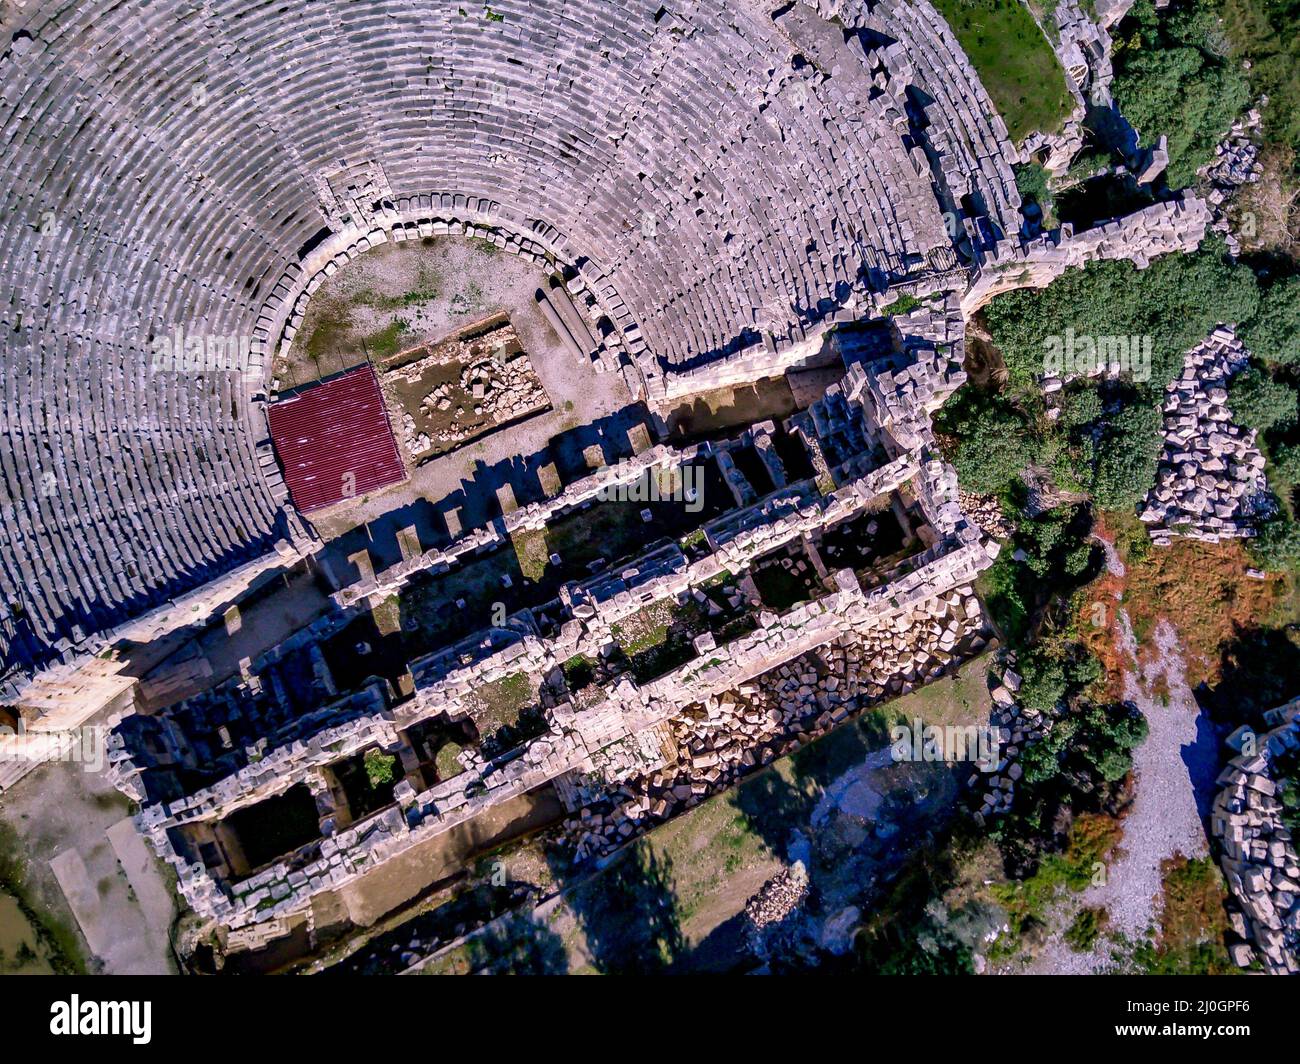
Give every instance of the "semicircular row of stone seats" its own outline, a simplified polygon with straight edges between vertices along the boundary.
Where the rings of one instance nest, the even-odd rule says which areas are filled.
[[[617,322],[636,322],[647,347],[670,366],[691,363],[770,330],[778,343],[802,336],[802,324],[864,285],[904,274],[943,236],[933,195],[878,112],[853,113],[826,74],[807,66],[762,11],[708,0],[681,17],[653,0],[631,2],[502,0],[499,19],[436,0],[288,5],[252,0],[202,6],[38,0],[9,17],[0,51],[0,268],[8,292],[0,316],[12,353],[5,361],[6,510],[0,579],[13,645],[0,647],[0,670],[19,657],[53,653],[210,577],[269,545],[282,495],[259,406],[273,321],[287,319],[303,254],[382,199],[449,193],[505,205],[524,231],[563,233],[568,255]],[[153,342],[175,334],[240,342],[238,372],[157,362]],[[360,168],[374,179],[358,200],[349,182]]]
[[[412,25],[408,4],[358,5],[340,14],[339,33],[352,53],[383,72],[385,105],[370,112],[386,183],[397,192],[449,188],[503,203],[520,218],[540,218],[569,236],[590,280],[607,271],[613,289],[630,302],[652,348],[673,364],[714,351],[770,318],[788,328],[799,316],[855,280],[865,261],[887,273],[901,269],[914,232],[939,224],[926,184],[901,169],[889,146],[866,121],[856,130],[811,88],[801,111],[778,89],[798,80],[769,27],[762,28],[764,51],[753,52],[732,28],[708,23],[709,10],[695,10],[690,27],[669,15],[656,24],[651,7],[576,3],[559,11],[507,10],[499,25],[441,10]],[[931,204],[928,217],[909,209],[917,199]]]
[[[979,224],[971,208],[978,207],[995,230],[986,237],[1012,236],[1020,229],[1020,198],[1011,168],[1017,154],[1004,122],[948,25],[928,0],[804,0],[827,17],[839,18],[845,25],[870,31],[869,55],[878,60],[888,91],[903,105],[910,87],[924,94],[923,104],[914,97],[906,106],[914,114],[918,109],[924,114],[922,135],[937,163],[936,179],[947,209],[954,209],[959,216]]]

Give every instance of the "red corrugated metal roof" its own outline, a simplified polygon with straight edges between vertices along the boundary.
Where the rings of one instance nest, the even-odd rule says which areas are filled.
[[[271,404],[268,410],[271,433],[295,506],[302,512],[313,511],[400,481],[406,477],[373,367],[368,363],[305,390],[289,399]]]

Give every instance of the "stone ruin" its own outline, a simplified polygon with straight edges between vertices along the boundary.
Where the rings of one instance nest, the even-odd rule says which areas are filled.
[[[971,583],[997,552],[960,510],[952,470],[933,457],[929,415],[961,382],[961,320],[952,299],[898,318],[873,339],[847,332],[835,341],[846,374],[824,399],[788,418],[783,429],[806,449],[817,480],[790,481],[776,452],[769,452],[772,490],[761,496],[736,491],[736,507],[703,525],[703,543],[689,556],[673,544],[585,581],[565,584],[556,603],[510,615],[505,624],[409,663],[414,690],[408,699],[374,678],[349,691],[339,688],[322,647],[347,618],[373,607],[425,565],[456,566],[446,552],[405,562],[403,574],[373,577],[339,595],[342,616],[329,615],[266,656],[223,690],[156,713],[127,716],[112,737],[110,757],[118,784],[142,803],[140,824],[177,873],[182,892],[193,909],[234,929],[300,913],[316,894],[336,888],[404,850],[549,782],[576,814],[604,805],[636,781],[659,780],[636,805],[640,830],[821,732],[860,707],[930,680],[983,648],[988,638]],[[620,626],[653,604],[709,603],[707,591],[747,580],[756,563],[788,549],[809,550],[811,597],[779,614],[752,599],[740,627],[701,631],[682,663],[641,678],[608,663]],[[454,774],[430,773],[413,736],[432,722],[455,724],[472,718],[479,691],[520,675],[538,678],[542,731],[496,757],[467,746]],[[830,568],[814,541],[889,499],[915,511],[921,550],[864,570]],[[245,855],[235,827],[241,811],[282,800],[302,786],[310,797],[321,832],[264,867]],[[358,816],[339,784],[346,763],[373,748],[400,759],[405,771],[389,806]],[[587,504],[628,472],[612,466],[566,488],[559,504],[511,513],[515,529],[541,524]],[[832,654],[837,667],[816,692],[794,671],[787,689],[772,678],[809,653]],[[641,471],[729,450],[726,441],[679,452],[660,444],[628,464]],[[578,660],[600,663],[599,678],[579,690],[566,678],[563,665]],[[770,708],[720,708],[733,689],[775,699]],[[721,734],[708,720],[730,720],[745,742],[716,747]],[[724,592],[704,613],[729,612],[743,596]],[[759,426],[740,435],[753,448],[774,431]],[[304,706],[301,672],[321,705]],[[614,819],[615,838],[627,836],[623,821]]]
[[[508,800],[551,783],[578,820],[622,810],[592,831],[594,850],[703,795],[869,703],[931,679],[987,640],[972,582],[997,551],[961,504],[953,471],[937,458],[928,418],[960,384],[965,319],[1000,290],[1042,284],[1094,257],[1149,258],[1197,245],[1209,218],[1195,198],[1162,203],[1088,231],[1022,239],[1008,130],[944,21],[926,0],[803,0],[777,8],[703,0],[684,14],[650,0],[517,3],[502,21],[431,0],[409,0],[393,10],[329,4],[277,9],[249,2],[179,20],[172,5],[34,2],[0,55],[0,129],[11,164],[0,177],[4,265],[18,283],[0,322],[10,336],[0,483],[0,683],[25,716],[52,723],[113,709],[112,771],[195,912],[265,940],[324,893]],[[290,352],[313,294],[352,259],[375,246],[447,236],[477,237],[561,278],[537,294],[540,310],[569,353],[622,379],[659,416],[690,395],[812,367],[835,367],[839,380],[804,410],[725,440],[679,448],[657,443],[453,540],[337,590],[332,610],[210,689],[163,708],[143,706],[124,671],[131,647],[93,659],[117,638],[181,633],[322,548],[292,510],[266,431],[274,355]],[[649,473],[715,461],[737,504],[699,529],[700,543],[668,545],[560,588],[556,599],[404,663],[403,678],[340,679],[329,641],[419,578],[453,572]],[[687,660],[638,679],[609,653],[617,626],[650,605],[742,612],[741,631],[695,633]],[[473,733],[475,693],[524,673],[540,728],[497,757],[467,744],[450,764],[433,764],[429,735]],[[919,542],[879,566],[826,565],[817,542],[884,506]],[[718,602],[710,592],[785,561],[813,586],[808,598],[782,610],[755,608],[748,587]],[[237,824],[268,803],[311,836],[274,855],[246,849]],[[397,761],[403,777],[381,809],[363,809],[349,792],[358,759],[376,750]],[[156,340],[179,334],[235,340],[236,361],[199,366]],[[813,475],[794,475],[774,450],[776,437],[797,439]],[[599,681],[574,691],[563,667],[579,657],[600,664]],[[772,483],[754,483],[737,460],[753,452]],[[906,298],[913,309],[860,328]]]
[[[424,345],[390,359],[378,373],[392,420],[396,421],[408,462],[418,465],[486,432],[551,408],[549,399],[510,321],[492,319],[469,327],[440,342]],[[438,384],[418,398],[404,394],[405,389],[420,385],[427,375],[446,365],[459,367],[459,377]]]
[[[1264,458],[1255,443],[1255,432],[1233,424],[1226,388],[1231,376],[1248,365],[1249,355],[1230,327],[1220,326],[1206,340],[1186,354],[1182,374],[1167,387],[1164,408],[1164,448],[1155,484],[1139,512],[1157,545],[1167,545],[1175,535],[1210,542],[1255,536],[1254,517],[1265,493]]]
[[[1267,105],[1269,99],[1263,95],[1255,106],[1232,125],[1224,138],[1216,147],[1215,159],[1198,171],[1198,181],[1206,188],[1205,197],[1214,214],[1213,231],[1221,234],[1230,255],[1239,256],[1241,248],[1229,212],[1237,192],[1245,186],[1257,183],[1263,175],[1263,166],[1260,157],[1260,140],[1261,108]]]
[[[1260,735],[1246,725],[1233,732],[1225,742],[1235,753],[1217,780],[1219,788],[1211,815],[1211,833],[1220,848],[1220,863],[1236,906],[1228,909],[1232,928],[1239,941],[1229,947],[1233,961],[1243,968],[1259,967],[1271,974],[1300,974],[1300,861],[1291,832],[1283,823],[1278,793],[1300,785],[1293,771],[1289,778],[1281,778],[1275,770],[1280,757],[1290,756],[1293,766],[1300,751],[1300,699],[1265,713],[1270,730]]]
[[[253,4],[179,20],[170,5],[34,2],[24,6],[0,60],[0,128],[12,165],[0,179],[7,273],[19,282],[0,320],[9,333],[0,554],[0,692],[38,719],[49,702],[100,689],[92,662],[143,615],[178,626],[187,594],[278,553],[287,566],[320,547],[292,513],[265,427],[274,352],[291,347],[313,293],[352,258],[380,244],[458,235],[478,237],[563,275],[538,301],[563,342],[655,404],[706,388],[778,374],[821,350],[829,330],[919,291],[957,290],[966,313],[1006,286],[1040,283],[1093,255],[1132,254],[1140,260],[1196,242],[1199,222],[1192,204],[1162,204],[1102,230],[1019,246],[1019,206],[1005,126],[946,24],[925,0],[805,0],[776,10],[706,1],[682,15],[655,2],[520,4],[501,22],[434,0],[409,0],[399,13],[325,7],[294,13]],[[174,337],[233,343],[234,361],[195,365]],[[458,66],[426,68],[425,55],[453,51]],[[108,704],[98,693],[78,709],[82,716]],[[153,145],[144,171],[130,145]],[[566,92],[553,92],[554,70],[568,72]],[[409,26],[419,26],[428,46],[413,47]],[[193,232],[230,234],[218,247]],[[119,109],[143,85],[149,98]]]

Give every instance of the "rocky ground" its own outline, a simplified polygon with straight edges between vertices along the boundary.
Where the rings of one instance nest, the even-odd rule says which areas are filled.
[[[1156,481],[1139,516],[1150,526],[1153,542],[1164,545],[1176,534],[1211,541],[1253,535],[1253,518],[1263,486],[1265,460],[1255,443],[1255,432],[1234,424],[1228,402],[1227,381],[1248,362],[1248,355],[1230,328],[1222,327],[1186,355],[1183,372],[1167,389],[1164,407],[1164,451]]]
[[[913,611],[854,639],[822,647],[689,710],[671,722],[671,742],[676,755],[664,768],[630,780],[568,820],[565,826],[577,859],[609,852],[631,837],[667,819],[836,726],[861,707],[898,696],[940,676],[986,645],[981,608],[969,588],[930,600]]]
[[[1228,209],[1230,202],[1241,188],[1258,183],[1263,173],[1257,140],[1261,118],[1259,108],[1253,108],[1233,124],[1224,140],[1217,145],[1215,159],[1198,173],[1202,183],[1207,186],[1206,197],[1214,212],[1213,230],[1223,234],[1230,252],[1235,255],[1241,251],[1238,237],[1230,223]],[[1267,97],[1260,100],[1261,107],[1267,104]]]
[[[1157,906],[1162,889],[1162,864],[1180,853],[1189,858],[1203,857],[1209,850],[1202,813],[1208,806],[1219,765],[1216,736],[1186,681],[1176,629],[1164,620],[1153,633],[1157,654],[1144,668],[1137,667],[1137,646],[1125,612],[1117,612],[1121,638],[1134,665],[1124,675],[1123,698],[1138,705],[1150,728],[1146,741],[1134,750],[1134,801],[1123,821],[1123,836],[1116,855],[1105,870],[1105,883],[1063,900],[1055,915],[1057,929],[1030,967],[1033,972],[1049,974],[1086,974],[1112,969],[1123,962],[1123,943],[1143,940],[1160,917]],[[1107,913],[1107,930],[1090,952],[1074,952],[1061,937],[1075,910],[1098,907]],[[1111,549],[1107,550],[1108,568],[1122,576],[1124,567]]]
[[[472,336],[456,336],[421,349],[396,367],[382,371],[381,381],[409,460],[417,463],[449,450],[496,427],[549,408],[548,397],[526,353],[522,351],[516,331],[507,320]]]

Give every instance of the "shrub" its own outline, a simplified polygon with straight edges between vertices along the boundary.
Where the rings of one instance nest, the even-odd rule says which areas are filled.
[[[1284,513],[1280,513],[1260,526],[1257,537],[1250,541],[1249,549],[1256,562],[1264,569],[1275,572],[1300,571],[1300,524]]]
[[[1140,272],[1130,261],[1092,262],[1082,269],[1070,269],[1044,289],[1018,289],[998,296],[983,310],[992,341],[1004,357],[1013,389],[1033,392],[1043,371],[1047,342],[1073,329],[1076,335],[1150,337],[1152,342],[1151,389],[1158,393],[1181,372],[1185,352],[1204,339],[1216,324],[1245,322],[1255,316],[1259,307],[1258,286],[1249,268],[1226,261],[1222,242],[1211,238],[1194,254],[1162,256]]]
[[[1276,485],[1286,489],[1292,489],[1300,484],[1300,445],[1288,444],[1276,448],[1272,454],[1273,472],[1273,478]]]
[[[1265,361],[1289,365],[1300,363],[1300,277],[1289,277],[1275,283],[1262,294],[1258,313],[1241,330],[1242,340],[1254,356]]]
[[[1033,205],[1038,208],[1042,228],[1049,229],[1054,227],[1053,202],[1049,186],[1049,177],[1046,170],[1037,163],[1030,162],[1013,167],[1017,189],[1025,206]]]
[[[936,423],[941,432],[956,437],[956,448],[951,457],[961,485],[965,490],[978,494],[997,494],[1006,490],[1037,452],[1036,438],[1028,421],[1018,408],[1001,395],[967,386],[960,390],[939,413]]]
[[[1116,34],[1115,73],[1112,90],[1117,105],[1148,145],[1164,134],[1168,139],[1169,164],[1166,178],[1171,188],[1192,184],[1197,169],[1212,159],[1216,145],[1250,101],[1250,84],[1237,63],[1224,57],[1214,14],[1208,7],[1191,6],[1158,14],[1151,0],[1138,0]]]
[[[1252,367],[1238,374],[1229,384],[1229,402],[1233,416],[1238,422],[1263,433],[1273,428],[1285,426],[1295,421],[1297,414],[1297,393],[1284,383],[1273,379],[1266,371]]]
[[[1153,484],[1163,446],[1161,409],[1144,396],[1142,400],[1122,407],[1109,421],[1098,445],[1096,466],[1092,486],[1093,499],[1104,509],[1131,509],[1141,501]]]
[[[397,760],[395,756],[384,753],[378,749],[373,748],[366,751],[363,760],[365,771],[371,787],[377,787],[393,782]]]
[[[1108,914],[1103,907],[1088,907],[1079,911],[1063,936],[1065,942],[1076,952],[1090,952],[1109,922]]]

